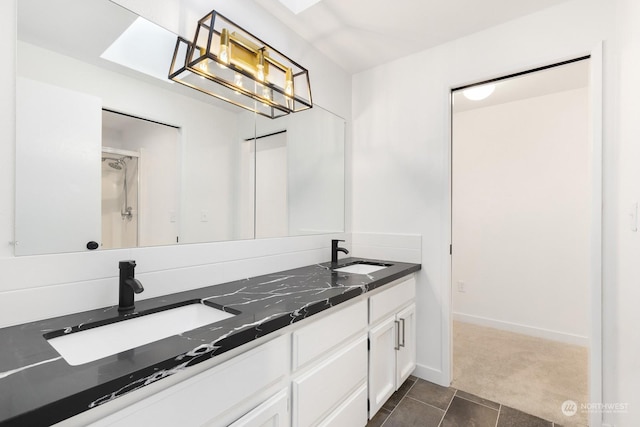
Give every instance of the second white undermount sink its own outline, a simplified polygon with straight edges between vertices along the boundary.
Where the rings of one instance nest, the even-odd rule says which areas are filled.
[[[333,271],[355,274],[360,274],[367,275],[386,268],[390,265],[381,264],[367,263],[362,263],[356,263],[352,264],[342,267],[338,268],[334,268]]]
[[[236,315],[196,301],[188,304],[99,326],[47,339],[48,341],[70,365],[76,366],[125,351],[232,317]]]

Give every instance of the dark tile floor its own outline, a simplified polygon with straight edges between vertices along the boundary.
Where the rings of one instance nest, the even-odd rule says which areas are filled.
[[[367,427],[478,427],[561,427],[556,424],[519,411],[515,409],[478,397],[460,390],[440,386],[411,376],[368,423]]]

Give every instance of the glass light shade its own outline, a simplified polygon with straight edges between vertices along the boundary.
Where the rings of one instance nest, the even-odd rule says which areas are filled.
[[[287,110],[275,107],[264,102],[259,101],[246,94],[249,85],[245,84],[240,88],[235,86],[235,73],[227,69],[220,67],[213,61],[201,61],[195,69],[188,69],[185,64],[188,53],[193,47],[192,42],[179,37],[175,49],[169,77],[172,80],[214,97],[269,118],[275,118],[289,114]],[[258,89],[263,93],[270,93],[269,89],[261,85]],[[217,78],[217,72],[223,72],[228,80]],[[252,86],[259,83],[251,81]]]
[[[490,96],[494,92],[495,88],[495,84],[486,84],[484,85],[472,87],[463,91],[465,97],[470,100],[477,101],[482,100]]]

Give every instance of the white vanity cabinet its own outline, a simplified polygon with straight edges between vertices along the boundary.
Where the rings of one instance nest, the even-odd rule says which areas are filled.
[[[372,418],[389,398],[402,384],[416,367],[415,324],[415,279],[412,277],[399,284],[369,298],[370,329],[369,334],[370,349],[369,354],[369,418]]]
[[[292,379],[292,425],[298,427],[324,426],[339,427],[364,427],[367,422],[367,304],[366,298],[331,314],[293,332],[293,352],[292,356],[294,373]]]
[[[94,427],[152,425],[159,427],[169,426],[246,427],[363,427],[415,368],[415,277],[411,275],[372,292],[370,296],[365,294],[288,327],[272,339],[244,351],[239,348],[235,356],[229,355],[227,360],[209,368],[202,367],[202,372],[162,389],[115,412],[109,412],[97,422],[95,417],[99,412],[89,411],[67,420],[59,425],[90,425]],[[81,421],[82,414],[92,416],[93,423]],[[127,396],[112,403],[124,403]],[[109,403],[95,409],[108,409]]]

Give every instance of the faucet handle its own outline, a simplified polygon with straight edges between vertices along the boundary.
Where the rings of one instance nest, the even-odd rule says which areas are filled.
[[[124,260],[119,262],[119,268],[121,269],[125,268],[134,267],[136,266],[136,264],[135,260]]]

